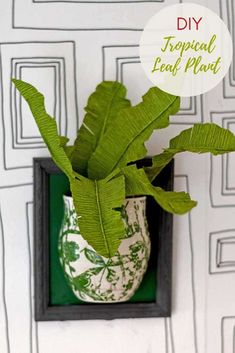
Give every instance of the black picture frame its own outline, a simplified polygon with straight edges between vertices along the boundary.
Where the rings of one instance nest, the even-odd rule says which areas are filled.
[[[163,317],[169,317],[171,314],[171,290],[172,268],[172,233],[173,219],[172,215],[161,209],[152,198],[147,197],[147,208],[146,212],[149,226],[150,235],[152,243],[152,253],[156,261],[156,273],[157,287],[156,302],[150,302],[124,303],[104,304],[60,305],[50,305],[50,287],[49,282],[50,278],[49,237],[49,176],[52,174],[62,174],[61,170],[55,165],[51,158],[34,158],[33,164],[34,178],[34,263],[35,307],[35,321],[69,320],[111,319],[130,318]],[[173,190],[173,182],[174,162],[170,162],[164,169],[155,180],[154,183],[168,191]],[[147,159],[139,162],[139,165],[146,165],[150,162]]]

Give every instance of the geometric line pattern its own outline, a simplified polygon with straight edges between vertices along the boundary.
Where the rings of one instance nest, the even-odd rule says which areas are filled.
[[[33,1],[25,0],[12,0],[12,28],[53,30],[70,31],[104,31],[108,30],[133,31],[141,31],[150,15],[157,10],[156,4],[160,4],[166,1],[164,0],[91,0],[80,0],[82,1],[72,0]],[[47,13],[59,11],[59,13],[63,5],[64,16],[53,16],[49,17]],[[99,16],[95,16],[92,7],[96,7],[98,3],[99,9]],[[112,11],[115,12],[115,16],[110,16],[109,9],[112,4]],[[133,17],[131,23],[128,18],[128,14]],[[22,5],[26,11],[21,11]],[[73,15],[77,12],[77,16]],[[124,17],[121,15],[125,13]]]
[[[33,352],[35,347],[35,353],[39,353],[38,331],[38,323],[34,321],[34,299],[33,301],[34,295],[34,286],[33,279],[34,275],[33,270],[33,234],[31,225],[32,225],[33,203],[34,202],[26,202],[26,211],[27,233],[28,253],[29,265],[28,263],[29,269],[29,295],[30,301],[29,305],[30,313],[30,352]]]
[[[219,1],[220,9],[220,14],[227,26],[229,31],[231,33],[234,49],[235,47],[235,27],[234,22],[235,20],[234,13],[235,15],[234,2],[233,0],[221,0]],[[224,78],[223,83],[223,96],[225,99],[228,98],[235,98],[235,58],[233,54],[233,57],[231,65],[229,69],[228,75]]]
[[[234,180],[230,177],[233,175],[234,157],[234,153],[217,156],[210,156],[211,163],[210,180],[210,195],[212,207],[233,207],[235,204],[235,189]],[[222,111],[216,112],[210,111],[210,118],[211,122],[215,123],[220,126],[228,129],[232,131],[232,129],[235,123],[235,111]]]
[[[228,229],[230,230],[225,230],[213,232],[210,233],[209,238],[209,273],[212,274],[226,273],[235,272],[235,229]]]
[[[231,185],[233,181],[229,179],[229,175],[231,175],[229,168],[231,168],[231,158],[232,158],[231,154],[227,154],[222,156],[222,195],[235,195],[235,185],[233,186],[231,186]],[[222,118],[222,127],[231,130],[233,129],[231,128],[234,124],[235,127],[235,115],[234,113],[234,117],[224,118]]]
[[[36,126],[30,116],[30,123],[33,128],[29,128],[26,121],[22,116],[22,101],[20,96],[11,81],[12,77],[24,79],[25,72],[29,76],[33,78],[35,73],[35,78],[39,77],[45,87],[49,88],[53,94],[50,101],[53,102],[53,113],[57,121],[59,134],[73,136],[77,129],[78,119],[77,94],[77,86],[75,73],[76,69],[75,41],[36,41],[34,42],[8,42],[0,44],[1,96],[1,114],[3,133],[3,170],[23,169],[32,167],[32,159],[35,154],[32,150],[44,149],[45,146],[37,131]],[[51,80],[44,83],[46,79],[46,69],[49,70]],[[68,120],[68,114],[76,119]],[[19,165],[19,157],[24,162]],[[23,52],[24,56],[16,55]],[[17,54],[12,56],[12,51]],[[39,75],[42,71],[45,75]],[[23,114],[25,118],[28,114]],[[45,52],[45,56],[41,55]],[[20,153],[22,149],[24,153]]]
[[[221,353],[234,353],[235,351],[235,317],[233,316],[226,316],[228,317],[223,317],[221,321]]]
[[[110,45],[102,46],[102,76],[103,80],[110,80],[110,79],[119,81],[123,83],[125,82],[125,76],[129,77],[130,77],[130,73],[126,70],[127,74],[125,75],[125,70],[128,66],[132,65],[136,65],[135,76],[139,75],[143,75],[143,70],[140,64],[140,60],[138,51],[139,45],[134,44],[132,45]],[[177,115],[171,119],[171,124],[184,125],[191,125],[197,122],[197,123],[202,122],[202,96],[195,96],[181,99],[181,108]],[[150,86],[150,82],[147,82],[146,91]],[[140,82],[143,82],[144,77],[141,76]],[[133,76],[133,80],[135,79]]]
[[[22,79],[22,70],[26,68],[27,69],[31,69],[52,68],[54,72],[54,81],[53,85],[54,97],[54,104],[53,115],[56,119],[58,126],[60,132],[61,130],[61,106],[63,99],[61,95],[61,81],[63,85],[65,84],[64,77],[65,67],[64,58],[35,58],[12,58],[12,73],[11,77],[18,79]],[[24,129],[22,114],[22,99],[19,93],[12,84],[11,97],[11,116],[12,128],[13,138],[12,136],[13,143],[12,147],[15,148],[25,148],[31,148],[33,144],[33,146],[37,147],[44,146],[41,136],[23,136],[23,127]],[[66,120],[65,118],[66,123],[65,134],[67,134],[67,108],[65,103]]]
[[[7,353],[10,353],[10,348],[9,329],[9,322],[7,306],[6,299],[6,290],[5,285],[6,287],[5,280],[6,279],[5,272],[5,240],[4,233],[3,222],[1,212],[1,208],[0,211],[0,239],[2,247],[2,260],[1,264],[2,278],[2,295],[4,316],[5,326],[5,344],[7,349]],[[2,342],[4,339],[2,336],[1,338]]]
[[[103,0],[32,0],[32,3],[61,3],[59,2],[68,3],[91,3],[95,4],[100,3],[128,3],[134,3],[151,2],[155,2],[157,3],[164,2],[164,0],[105,0],[107,1]]]

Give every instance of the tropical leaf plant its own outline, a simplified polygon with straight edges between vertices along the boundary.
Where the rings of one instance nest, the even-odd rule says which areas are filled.
[[[235,151],[235,137],[233,133],[214,124],[197,124],[181,133],[170,141],[169,147],[160,154],[152,158],[152,163],[150,167],[138,169],[136,162],[146,156],[147,151],[144,144],[149,138],[154,130],[165,128],[169,125],[169,115],[177,114],[180,104],[180,99],[153,87],[143,97],[143,101],[132,107],[126,96],[126,89],[121,83],[108,81],[102,82],[88,100],[84,121],[78,132],[77,137],[73,145],[67,145],[69,141],[67,137],[59,135],[55,119],[46,112],[43,95],[28,83],[13,79],[15,86],[28,103],[43,138],[55,162],[68,177],[77,214],[79,227],[83,236],[94,249],[101,255],[108,258],[114,257],[124,236],[125,227],[121,216],[125,197],[130,196],[151,195],[161,207],[170,213],[183,214],[191,210],[196,204],[187,193],[183,192],[166,191],[157,186],[153,186],[151,182],[170,161],[178,153],[186,151],[200,153],[210,152],[215,155]],[[85,253],[92,263],[102,265],[102,258],[94,257],[94,253]],[[77,279],[78,288],[83,281],[89,281],[91,273],[87,273]],[[74,250],[70,243],[68,250],[74,259]]]
[[[79,217],[78,219],[79,227],[84,237],[88,242],[97,252],[106,257],[112,257],[116,252],[121,242],[121,239],[124,233],[124,225],[122,221],[120,212],[116,210],[122,207],[125,196],[125,190],[124,175],[115,177],[115,172],[110,175],[104,180],[90,180],[79,174],[73,170],[69,155],[65,149],[68,139],[64,137],[59,136],[55,120],[47,114],[44,104],[44,96],[31,85],[19,80],[13,80],[14,84],[28,103],[37,124],[40,132],[51,154],[54,161],[67,176],[70,182],[71,190],[74,201],[75,208]]]

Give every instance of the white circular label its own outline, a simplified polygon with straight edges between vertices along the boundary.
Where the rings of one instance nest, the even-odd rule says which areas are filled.
[[[223,78],[228,70],[231,63],[233,50],[231,36],[225,24],[218,15],[209,9],[203,6],[190,3],[172,5],[164,8],[154,15],[148,22],[144,29],[140,42],[140,57],[142,65],[146,74],[153,84],[165,91],[178,96],[185,97],[198,95],[207,92],[216,86]]]

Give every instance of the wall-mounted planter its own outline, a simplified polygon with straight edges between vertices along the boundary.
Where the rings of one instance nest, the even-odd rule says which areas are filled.
[[[72,196],[63,196],[65,213],[59,237],[59,255],[61,264],[68,282],[74,294],[82,301],[96,303],[115,303],[128,301],[134,294],[140,285],[147,268],[150,255],[151,242],[149,236],[148,225],[146,217],[146,196],[141,197],[127,198],[121,211],[123,221],[125,225],[125,233],[123,239],[116,255],[108,259],[98,254],[87,242],[83,237],[79,229],[77,222],[77,216]]]
[[[133,256],[133,249],[136,263],[130,263],[126,270],[134,266],[140,265],[139,272],[131,279],[127,275],[125,287],[121,286],[123,280],[118,280],[120,268],[113,266],[104,265],[107,260],[95,254],[85,241],[67,230],[79,231],[73,218],[69,220],[69,228],[65,217],[63,224],[63,195],[69,191],[69,185],[66,177],[53,162],[50,158],[36,158],[34,162],[34,238],[35,250],[35,317],[37,321],[52,320],[110,319],[134,317],[163,317],[170,316],[171,310],[171,275],[172,253],[172,215],[162,210],[151,198],[147,197],[146,202],[146,216],[148,224],[149,234],[145,222],[145,198],[128,199],[129,209],[124,217],[128,215],[127,229],[136,226],[138,214],[133,206],[137,205],[142,214],[139,225],[143,229],[136,233],[136,239],[127,235],[120,248],[121,256],[126,256],[130,260]],[[173,163],[170,163],[161,173],[154,182],[166,190],[172,190],[173,184]],[[81,279],[74,287],[73,279],[78,277],[87,272],[86,283]],[[73,210],[71,198],[65,197],[66,206],[65,211]],[[76,248],[75,257],[69,257],[69,251],[72,246]],[[149,235],[152,249],[147,270],[144,276],[150,249]],[[144,248],[138,250],[135,245],[141,242]],[[143,160],[141,164],[146,164],[149,160]]]

